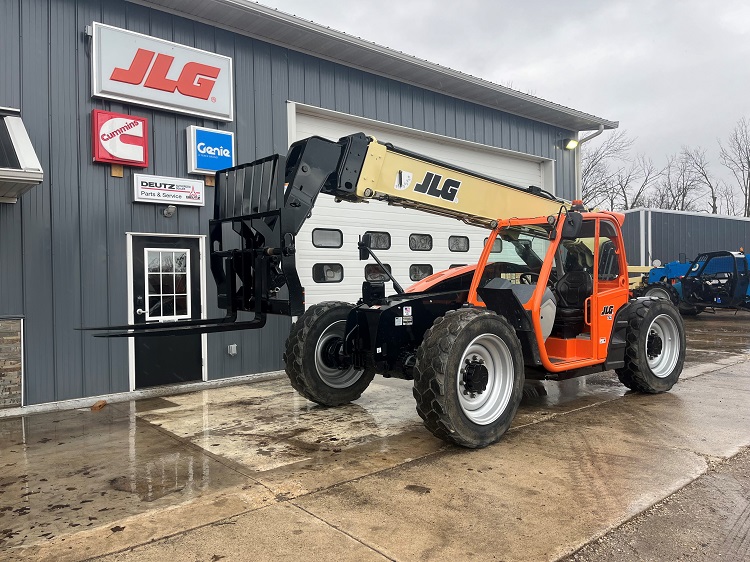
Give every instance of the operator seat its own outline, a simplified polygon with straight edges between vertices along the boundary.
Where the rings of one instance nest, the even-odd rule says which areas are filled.
[[[555,291],[557,295],[557,307],[553,331],[554,335],[564,338],[573,338],[583,331],[584,319],[584,308],[586,299],[592,295],[593,289],[593,280],[590,273],[580,270],[573,270],[566,273],[558,280],[555,286]]]

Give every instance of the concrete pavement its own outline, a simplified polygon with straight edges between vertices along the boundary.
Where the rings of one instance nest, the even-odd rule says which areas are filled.
[[[320,409],[296,395],[284,379],[110,406],[99,412],[81,411],[53,413],[0,421],[0,559],[77,560],[105,555],[106,560],[161,560],[178,556],[187,560],[449,560],[554,560],[578,550],[674,493],[750,444],[750,334],[750,316],[704,315],[688,320],[688,362],[680,383],[669,393],[651,396],[626,393],[612,372],[543,386],[542,392],[525,398],[511,431],[496,445],[474,452],[446,445],[426,432],[414,410],[408,382],[377,379],[357,403],[338,409]]]

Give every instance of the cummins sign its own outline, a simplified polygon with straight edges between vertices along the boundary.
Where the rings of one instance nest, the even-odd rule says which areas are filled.
[[[233,79],[231,58],[111,26],[94,22],[93,29],[92,86],[94,96],[225,121],[233,121]]]
[[[92,110],[93,144],[93,161],[140,167],[148,167],[148,153],[147,120],[141,117],[109,112],[101,110]]]

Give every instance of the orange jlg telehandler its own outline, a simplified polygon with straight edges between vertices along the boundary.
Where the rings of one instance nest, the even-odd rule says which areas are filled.
[[[434,435],[466,447],[483,447],[498,440],[509,427],[521,400],[525,378],[557,379],[614,369],[622,383],[634,391],[653,393],[668,391],[678,380],[684,363],[685,337],[681,316],[669,301],[648,298],[630,299],[626,259],[621,227],[625,217],[619,213],[587,211],[580,202],[566,203],[536,187],[522,188],[383,143],[359,133],[333,141],[314,136],[292,144],[287,156],[275,155],[216,173],[215,216],[210,222],[210,267],[218,289],[218,306],[228,313],[221,319],[119,327],[126,330],[108,335],[130,337],[261,328],[268,314],[297,316],[285,346],[284,361],[292,386],[306,398],[324,406],[337,406],[358,399],[376,374],[412,380],[417,412]],[[365,281],[359,303],[325,302],[305,309],[304,294],[295,265],[295,238],[321,192],[352,203],[376,200],[454,218],[489,230],[489,237],[477,264],[435,273],[405,290],[393,279],[397,294],[386,296],[384,282]],[[378,260],[365,234],[359,243],[360,258]],[[514,254],[492,252],[498,240]],[[239,313],[253,312],[252,320],[238,320]]]

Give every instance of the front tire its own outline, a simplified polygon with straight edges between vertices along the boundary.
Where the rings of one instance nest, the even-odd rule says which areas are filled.
[[[437,437],[470,448],[481,448],[499,440],[508,429],[516,413],[523,393],[524,369],[520,343],[515,332],[506,319],[488,311],[477,309],[461,309],[448,312],[436,320],[426,334],[417,352],[413,393],[417,404],[417,411],[427,428]]]
[[[631,304],[628,314],[627,343],[625,355],[625,366],[621,369],[616,370],[620,381],[631,390],[646,393],[659,393],[667,391],[678,381],[684,364],[686,340],[682,318],[674,306],[661,299],[637,300]]]
[[[293,325],[286,343],[284,357],[286,372],[293,388],[307,399],[325,406],[339,406],[358,399],[373,379],[375,374],[373,369],[356,369],[341,361],[340,352],[344,337],[347,317],[353,308],[351,304],[340,302],[325,302],[310,307]]]

